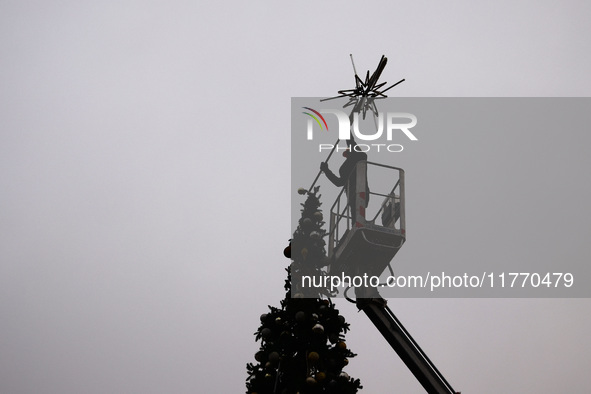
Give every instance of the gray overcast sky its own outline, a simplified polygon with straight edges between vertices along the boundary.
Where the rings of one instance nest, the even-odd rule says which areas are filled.
[[[358,70],[373,69],[382,53],[389,57],[385,80],[407,79],[394,93],[399,96],[589,96],[591,90],[589,40],[591,7],[587,1],[414,2],[410,5],[392,1],[342,2],[186,2],[177,1],[81,2],[1,1],[0,16],[0,393],[244,393],[245,365],[259,348],[252,335],[267,304],[279,305],[287,262],[280,254],[290,235],[290,97],[295,96],[327,96],[353,83],[348,54],[354,53]],[[403,299],[390,301],[391,307],[454,387],[464,393],[579,393],[589,391],[591,356],[589,300]],[[347,342],[358,355],[346,371],[361,379],[367,393],[422,393],[422,388],[366,318],[342,300],[338,305],[353,326]],[[439,235],[424,230],[426,244]]]

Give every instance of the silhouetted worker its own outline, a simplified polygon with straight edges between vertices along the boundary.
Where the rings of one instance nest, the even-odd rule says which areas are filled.
[[[353,228],[357,227],[357,213],[358,205],[362,204],[361,214],[364,216],[364,210],[367,206],[369,201],[369,190],[367,180],[367,170],[358,176],[356,169],[357,164],[361,161],[367,161],[367,154],[354,149],[357,145],[354,139],[346,140],[348,150],[342,152],[346,159],[339,169],[339,178],[328,168],[328,164],[325,162],[320,163],[320,168],[331,182],[337,186],[344,186],[347,193],[348,203],[351,211],[352,223]],[[368,303],[376,303],[382,307],[386,305],[385,301],[379,294],[377,288],[370,286],[355,287],[357,304],[360,309],[364,308]],[[372,268],[367,263],[373,259],[369,250],[362,262],[358,261],[353,265],[357,266],[357,275],[361,276],[365,273],[372,275],[368,270]],[[356,195],[356,187],[358,182],[362,182],[365,184],[364,195],[360,196]],[[363,205],[360,198],[364,199],[365,203]]]
[[[352,222],[352,226],[355,227],[356,223],[357,204],[356,187],[358,179],[355,171],[357,163],[368,160],[366,152],[359,152],[355,150],[356,144],[355,140],[352,138],[346,141],[348,149],[343,152],[343,155],[346,159],[339,169],[339,178],[329,169],[327,162],[320,162],[320,168],[334,185],[339,187],[346,186],[345,190],[347,194],[348,202],[351,212]],[[364,210],[369,202],[369,190],[367,182],[367,171],[360,181],[365,183],[365,203],[363,206]]]

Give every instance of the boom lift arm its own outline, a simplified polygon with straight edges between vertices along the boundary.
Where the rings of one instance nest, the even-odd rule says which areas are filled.
[[[446,380],[393,313],[387,306],[374,301],[366,302],[359,300],[357,304],[369,318],[417,379],[429,394],[461,394],[456,392]]]

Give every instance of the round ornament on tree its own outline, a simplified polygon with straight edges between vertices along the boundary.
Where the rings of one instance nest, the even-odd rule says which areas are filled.
[[[313,351],[308,354],[308,361],[309,361],[314,364],[320,359],[320,357],[318,353],[314,351]]]
[[[264,328],[261,330],[261,334],[263,338],[268,339],[272,334],[272,330],[269,328]]]
[[[280,357],[279,353],[274,351],[270,353],[268,358],[269,360],[269,362],[274,363],[274,364],[279,362],[280,358]]]
[[[301,323],[305,321],[306,320],[306,316],[305,312],[301,311],[298,311],[295,315],[295,317],[296,321]]]
[[[312,220],[309,218],[304,218],[302,221],[302,226],[307,229],[309,229],[313,224]]]
[[[320,233],[316,231],[314,231],[310,233],[310,237],[314,239],[320,239],[321,237]]]
[[[312,329],[315,334],[320,334],[324,333],[324,327],[320,324],[315,324]]]

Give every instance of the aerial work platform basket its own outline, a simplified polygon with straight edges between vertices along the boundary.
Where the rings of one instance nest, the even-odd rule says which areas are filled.
[[[356,176],[352,187],[350,181],[343,187],[331,208],[329,229],[328,254],[330,261],[328,271],[329,275],[371,275],[380,276],[406,240],[405,222],[404,169],[372,162],[360,161],[351,176]]]

